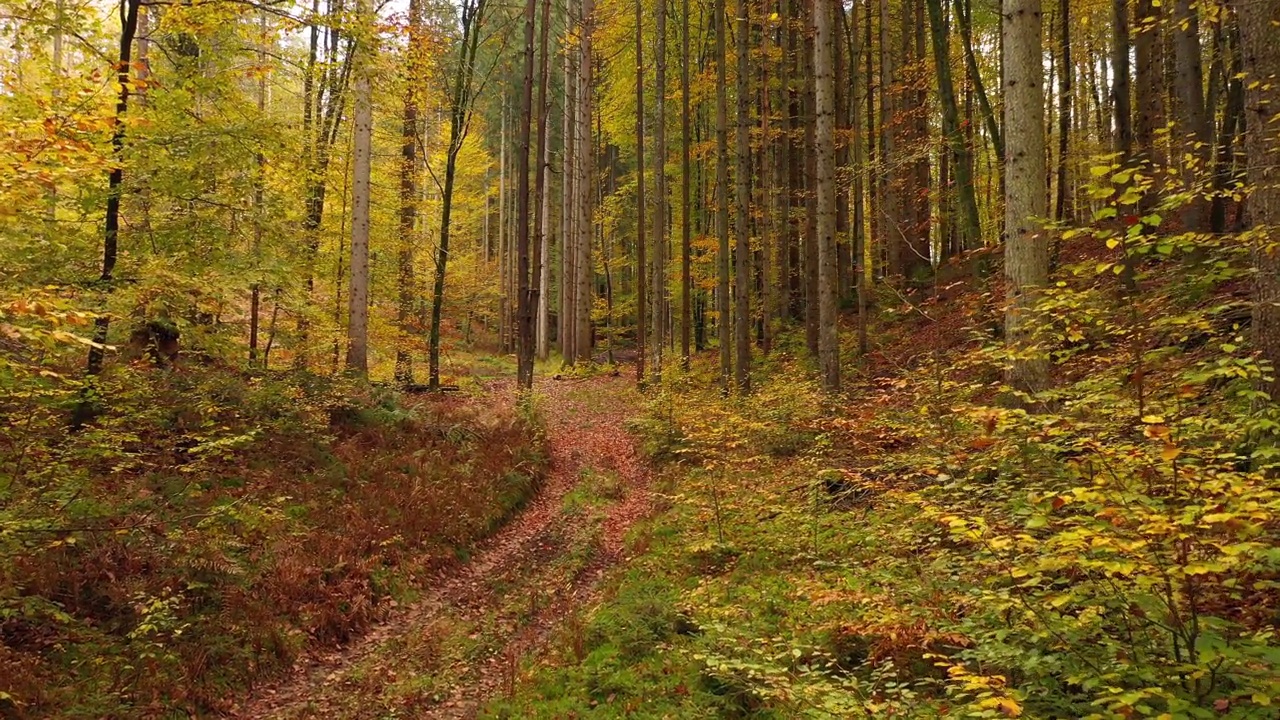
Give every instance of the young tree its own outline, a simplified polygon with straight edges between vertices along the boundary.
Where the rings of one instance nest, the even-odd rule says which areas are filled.
[[[96,284],[106,293],[112,292],[119,251],[120,210],[124,181],[124,165],[122,161],[127,133],[125,118],[128,112],[131,89],[132,49],[138,25],[141,0],[124,0],[119,9],[120,31],[116,65],[117,91],[111,139],[111,153],[115,162],[108,174],[108,189],[104,227],[101,270]],[[103,364],[110,323],[109,315],[101,313],[94,320],[93,344],[89,348],[85,374],[92,376],[100,372]],[[88,419],[93,409],[85,399],[77,407],[73,423],[78,426]]]
[[[445,160],[446,164],[441,192],[441,215],[431,309],[431,327],[429,339],[429,388],[436,389],[440,388],[440,345],[446,274],[449,258],[451,224],[458,156],[469,131],[474,102],[473,85],[476,67],[477,51],[486,8],[486,0],[463,0],[460,9],[457,60],[447,97],[450,125]]]
[[[1004,0],[1002,12],[1004,97],[1005,167],[1006,175],[1005,210],[1007,234],[1005,254],[1005,271],[1008,298],[1005,319],[1005,336],[1013,358],[1009,380],[1016,390],[1033,393],[1046,388],[1048,381],[1048,365],[1037,349],[1029,317],[1042,290],[1048,283],[1049,256],[1044,227],[1047,204],[1044,113],[1044,95],[1041,0]]]

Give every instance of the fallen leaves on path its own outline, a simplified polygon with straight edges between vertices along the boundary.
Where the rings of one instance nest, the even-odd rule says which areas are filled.
[[[575,383],[538,383],[551,461],[545,485],[520,514],[479,547],[471,562],[446,569],[429,584],[435,588],[417,602],[397,609],[390,618],[351,646],[308,660],[281,682],[261,688],[232,715],[241,718],[358,718],[383,716],[389,709],[414,718],[471,718],[488,699],[512,686],[520,659],[539,650],[553,629],[578,609],[592,605],[605,572],[624,559],[626,532],[652,509],[647,469],[623,423],[637,410],[637,395],[626,378],[599,377]],[[608,481],[610,501],[594,513],[575,512],[568,503],[570,492],[598,492],[593,483]],[[488,393],[493,402],[510,402],[514,393],[510,383],[498,383]],[[456,654],[441,646],[449,632],[460,633]],[[419,677],[426,669],[448,682],[448,687],[432,687],[433,678]]]

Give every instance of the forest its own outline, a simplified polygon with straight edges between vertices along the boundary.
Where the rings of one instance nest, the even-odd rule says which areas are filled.
[[[0,0],[0,718],[904,718],[1280,718],[1280,40],[1278,0]]]

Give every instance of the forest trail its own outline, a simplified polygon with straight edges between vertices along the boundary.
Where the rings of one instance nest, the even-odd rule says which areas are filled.
[[[651,511],[648,470],[623,422],[637,410],[638,395],[627,377],[598,377],[582,380],[538,382],[551,457],[550,470],[541,490],[515,518],[478,547],[471,561],[448,568],[419,600],[397,610],[387,621],[347,647],[300,661],[291,676],[260,688],[230,716],[237,718],[474,718],[487,700],[509,688],[522,659],[538,652],[555,628],[593,601],[606,570],[625,559],[625,536],[634,523]],[[513,395],[509,382],[491,388],[490,397],[497,403]]]

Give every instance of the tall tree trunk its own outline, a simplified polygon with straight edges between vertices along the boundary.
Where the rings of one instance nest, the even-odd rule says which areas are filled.
[[[690,19],[689,0],[682,0],[681,57],[681,108],[682,140],[681,153],[682,157],[681,190],[682,197],[681,240],[681,349],[683,369],[689,370],[691,352],[692,298],[691,227],[691,161],[690,94],[689,66],[692,61],[690,53]]]
[[[1161,165],[1163,161],[1156,149],[1156,131],[1164,126],[1163,77],[1164,62],[1160,34],[1160,24],[1161,6],[1154,0],[1136,0],[1134,49],[1137,111],[1134,136],[1138,161]]]
[[[526,0],[525,16],[523,81],[520,99],[520,122],[516,161],[517,201],[516,227],[517,237],[517,387],[527,390],[532,388],[534,351],[533,321],[534,299],[531,294],[530,226],[534,223],[531,214],[529,179],[535,57],[535,39],[537,0]]]
[[[450,248],[452,211],[458,156],[466,139],[473,102],[472,88],[478,44],[487,0],[463,0],[460,17],[462,40],[448,98],[450,114],[450,132],[445,159],[446,163],[441,199],[441,220],[431,307],[431,327],[429,339],[429,387],[434,390],[440,388],[440,354],[442,313]]]
[[[1114,149],[1119,156],[1119,163],[1126,166],[1132,162],[1134,137],[1130,96],[1130,28],[1128,0],[1113,0],[1112,7],[1113,28],[1111,53],[1113,78],[1111,95],[1114,131]],[[1135,261],[1126,244],[1121,243],[1122,282],[1129,293],[1137,292]]]
[[[735,202],[734,297],[734,338],[735,350],[734,377],[736,389],[743,394],[749,391],[750,355],[750,251],[748,215],[750,204],[749,185],[751,172],[749,94],[750,67],[749,46],[750,26],[748,0],[737,0],[736,58],[737,62],[736,92],[736,138]]]
[[[819,340],[818,358],[823,388],[830,392],[838,391],[840,386],[838,331],[838,279],[836,235],[835,148],[835,124],[833,58],[835,39],[832,30],[832,6],[829,0],[813,0],[810,11],[813,35],[813,59],[815,94],[816,157],[817,263],[818,286]]]
[[[1005,154],[1003,137],[999,123],[988,95],[979,69],[977,65],[972,36],[972,15],[970,0],[955,0],[956,16],[964,49],[967,72],[974,89],[988,134],[991,140],[998,159],[1002,162]]]
[[[943,113],[943,133],[946,138],[953,160],[952,169],[960,214],[958,228],[961,247],[971,247],[977,243],[980,233],[978,210],[970,169],[971,165],[968,147],[960,127],[958,108],[950,71],[950,54],[948,38],[943,16],[943,0],[927,0],[940,101]]]
[[[1005,323],[1006,339],[1013,356],[1009,381],[1016,391],[1032,393],[1044,389],[1048,382],[1048,364],[1035,347],[1036,334],[1031,315],[1039,295],[1048,282],[1049,256],[1045,233],[1038,220],[1046,217],[1044,95],[1041,0],[1004,0],[1002,12],[1004,94],[1004,123],[1007,177],[1005,199],[1007,242],[1005,254],[1005,272],[1008,296]]]
[[[642,385],[645,380],[646,351],[649,340],[647,333],[646,283],[650,281],[647,276],[646,240],[645,163],[643,35],[643,0],[636,0],[635,6],[636,100],[637,186],[636,226],[637,230],[637,268],[636,272],[637,294],[637,383]]]
[[[418,111],[416,83],[420,81],[421,26],[420,0],[411,0],[409,8],[409,20],[401,144],[399,242],[397,261],[398,275],[397,325],[399,340],[396,353],[395,378],[400,385],[413,384],[413,367],[409,344],[412,334],[410,324],[414,308],[414,236],[418,203],[417,171]]]
[[[1252,324],[1253,342],[1264,361],[1270,364],[1269,380],[1262,385],[1273,401],[1280,397],[1280,257],[1275,240],[1280,221],[1280,136],[1274,119],[1280,112],[1280,43],[1276,41],[1275,24],[1280,16],[1280,0],[1232,0],[1238,20],[1246,88],[1245,102],[1246,114],[1245,128],[1248,183],[1252,190],[1249,200],[1251,217],[1257,232],[1254,236],[1253,252],[1255,293]]]
[[[577,360],[590,362],[592,353],[592,336],[591,323],[593,266],[591,258],[592,237],[593,233],[591,183],[593,151],[591,124],[593,101],[593,70],[592,43],[594,0],[582,0],[581,11],[582,28],[580,38],[578,115],[578,181],[576,187],[579,194],[578,217],[579,236],[575,268],[577,275],[575,344]]]
[[[1195,194],[1182,217],[1187,229],[1195,231],[1207,230],[1209,219],[1203,189],[1197,187],[1209,165],[1212,147],[1212,121],[1205,107],[1202,61],[1198,14],[1198,10],[1191,0],[1176,0],[1174,7],[1174,39],[1177,73],[1176,91],[1179,102],[1183,155],[1195,158],[1193,163],[1184,163],[1182,170],[1185,181]]]
[[[1227,201],[1234,174],[1234,144],[1240,129],[1240,120],[1244,110],[1245,93],[1242,75],[1244,71],[1240,48],[1238,25],[1234,23],[1224,39],[1224,50],[1230,55],[1226,84],[1226,104],[1224,109],[1223,124],[1218,139],[1214,175],[1214,195],[1211,211],[1210,228],[1213,233],[1227,232]]]
[[[819,354],[820,312],[819,256],[817,188],[817,133],[816,84],[812,65],[815,55],[812,32],[815,8],[813,2],[803,3],[802,10],[807,30],[802,36],[803,51],[797,58],[798,69],[804,82],[801,100],[803,119],[803,188],[805,204],[805,226],[801,251],[802,283],[806,345],[811,356],[817,358]]]
[[[551,61],[549,53],[549,36],[551,21],[551,0],[543,0],[541,18],[540,59],[538,101],[538,163],[536,193],[538,212],[537,235],[535,239],[536,252],[535,275],[536,317],[536,353],[539,360],[546,361],[549,353],[549,337],[550,253],[551,240],[550,231],[550,143],[548,123],[550,108],[547,96]]]
[[[564,52],[564,77],[565,95],[563,104],[561,196],[562,208],[560,299],[557,322],[557,339],[563,362],[571,366],[576,358],[573,337],[575,326],[574,298],[576,285],[576,245],[577,231],[575,222],[576,204],[576,141],[577,85],[576,52],[566,45]],[[568,4],[566,38],[571,37],[571,30],[574,23],[572,11],[574,4],[571,0]]]
[[[1072,212],[1069,202],[1071,196],[1068,190],[1068,172],[1072,110],[1071,102],[1073,90],[1074,68],[1071,56],[1071,40],[1070,29],[1071,21],[1069,0],[1060,0],[1059,9],[1061,56],[1058,91],[1059,97],[1058,125],[1059,135],[1058,141],[1057,190],[1054,218],[1059,223],[1065,222],[1068,214]]]
[[[658,0],[656,10],[656,32],[657,36],[655,66],[656,97],[655,156],[654,165],[656,197],[654,207],[652,274],[652,292],[650,301],[652,309],[652,349],[651,356],[652,372],[655,378],[660,377],[662,369],[663,351],[667,335],[666,331],[667,307],[666,297],[667,243],[666,233],[667,215],[665,108],[666,86],[666,0]]]
[[[253,190],[254,224],[253,239],[250,253],[256,273],[259,269],[265,220],[264,213],[266,156],[260,148],[255,157],[256,171]],[[249,317],[250,321],[248,358],[250,367],[256,365],[258,358],[261,294],[260,283],[255,280],[251,285]],[[267,61],[267,14],[265,9],[259,9],[259,30],[258,63],[265,68]],[[268,75],[264,72],[259,75],[256,97],[256,104],[259,117],[266,118],[266,81]],[[55,65],[57,71],[61,73],[61,33],[59,29],[55,47],[57,58]],[[146,25],[147,13],[140,10],[139,26],[144,35],[149,34]],[[140,60],[145,75],[146,61],[145,56]],[[59,0],[59,18],[62,11],[62,1]]]
[[[120,8],[121,28],[116,66],[118,88],[113,119],[114,123],[111,141],[112,155],[115,160],[108,176],[108,190],[105,215],[101,271],[96,284],[108,295],[113,289],[115,269],[119,253],[120,207],[123,190],[124,174],[122,158],[125,146],[127,127],[125,120],[129,107],[132,61],[132,48],[137,29],[141,2],[137,0],[127,0]],[[93,338],[86,364],[86,375],[97,375],[102,369],[109,329],[109,316],[105,312],[95,317]],[[78,404],[72,424],[79,427],[92,416],[93,410],[87,396]]]
[[[373,12],[367,0],[359,0],[356,12],[362,35],[357,40],[355,48],[353,94],[354,164],[352,188],[351,275],[348,311],[348,340],[345,366],[347,371],[362,379],[368,376],[369,239],[371,190],[372,144],[372,85],[371,78],[375,49],[374,21]]]
[[[716,177],[718,254],[717,259],[717,327],[719,340],[721,383],[724,390],[728,391],[732,377],[732,364],[730,298],[730,263],[728,190],[729,174],[728,169],[726,39],[727,29],[725,0],[714,0],[716,87],[716,125],[717,171]]]

